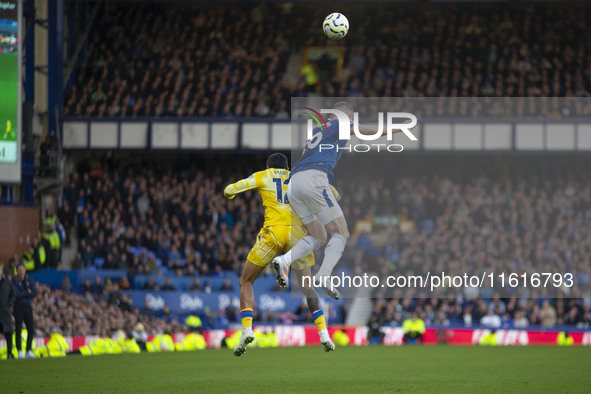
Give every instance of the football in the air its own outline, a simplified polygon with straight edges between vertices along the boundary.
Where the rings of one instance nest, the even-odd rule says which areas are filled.
[[[349,21],[343,14],[335,12],[336,13],[332,13],[326,17],[323,23],[323,30],[325,35],[331,39],[338,40],[343,38],[348,33],[349,27]]]

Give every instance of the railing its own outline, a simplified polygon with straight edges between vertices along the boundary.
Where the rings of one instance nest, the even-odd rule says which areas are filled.
[[[292,127],[289,121],[264,118],[221,119],[215,118],[130,118],[67,118],[63,124],[63,148],[67,150],[89,150],[198,151],[251,151],[288,150],[302,146],[292,146]],[[392,143],[403,145],[405,151],[462,152],[492,152],[507,151],[530,152],[591,152],[591,118],[540,119],[486,118],[421,118],[414,133],[419,139],[414,143],[401,133],[395,135]],[[300,135],[293,139],[303,145],[304,137],[303,130],[299,130]],[[372,143],[386,142],[377,140]]]

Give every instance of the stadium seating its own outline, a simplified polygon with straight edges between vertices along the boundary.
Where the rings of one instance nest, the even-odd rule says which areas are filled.
[[[78,71],[77,81],[68,92],[65,111],[68,116],[212,116],[216,117],[284,115],[290,109],[289,98],[306,94],[302,81],[284,81],[290,52],[306,46],[341,45],[348,49],[345,75],[337,75],[331,70],[319,69],[320,82],[316,91],[326,96],[415,97],[524,96],[589,96],[591,81],[586,70],[589,54],[587,21],[581,16],[590,14],[590,4],[581,2],[568,7],[557,4],[395,4],[376,3],[355,7],[342,5],[342,12],[349,15],[357,33],[340,42],[329,42],[309,20],[322,20],[322,10],[312,5],[298,5],[289,9],[273,4],[246,5],[234,8],[183,4],[149,5],[113,4],[101,15],[98,28],[91,38],[86,61]],[[256,19],[258,23],[247,23],[245,15]],[[216,36],[208,33],[219,28]],[[557,21],[570,21],[568,25]]]
[[[460,97],[506,96],[511,97],[587,97],[591,91],[589,34],[587,15],[591,15],[591,4],[582,2],[568,6],[535,3],[516,4],[383,4],[343,5],[341,11],[349,16],[358,33],[338,42],[327,41],[308,20],[322,18],[323,9],[310,5],[247,4],[233,9],[189,3],[160,5],[112,4],[102,9],[97,28],[90,37],[87,54],[74,82],[67,91],[65,111],[67,116],[166,117],[193,116],[200,117],[287,116],[290,98],[308,94],[303,80],[286,79],[289,56],[308,46],[338,45],[347,49],[345,72],[339,75],[318,65],[320,80],[313,93],[329,96]],[[94,275],[116,267],[126,272],[136,290],[154,275],[160,287],[167,276],[176,289],[185,290],[197,276],[202,284],[209,280],[214,293],[221,282],[213,273],[229,275],[234,288],[238,288],[237,275],[261,225],[262,209],[251,192],[231,201],[215,200],[224,185],[262,168],[263,156],[227,160],[203,159],[198,164],[175,158],[165,164],[141,157],[122,162],[102,157],[99,167],[77,169],[67,178],[63,203],[79,210],[77,227],[62,205],[60,221],[77,230],[79,253],[73,264]],[[470,257],[487,251],[476,235],[481,226],[496,226],[489,218],[474,218],[483,213],[470,204],[484,200],[491,191],[517,205],[488,207],[520,216],[515,190],[527,188],[522,181],[501,175],[520,172],[522,179],[531,179],[545,196],[532,192],[526,197],[535,203],[534,217],[538,217],[565,193],[588,188],[584,171],[590,163],[573,157],[557,168],[543,160],[491,159],[467,166],[448,157],[434,162],[415,157],[397,162],[405,171],[391,186],[354,171],[365,167],[340,165],[340,173],[347,173],[347,184],[338,175],[335,181],[343,196],[342,206],[351,228],[368,214],[355,201],[386,193],[393,197],[388,204],[377,204],[374,214],[398,215],[408,221],[411,231],[395,233],[384,249],[374,248],[369,238],[358,238],[361,251],[347,250],[340,267],[349,272],[367,269],[369,264],[385,273],[399,266],[457,261],[474,269],[482,268],[482,261]],[[556,269],[573,271],[578,283],[589,283],[583,238],[571,234],[588,231],[587,195],[566,199],[564,213],[554,208],[554,216],[564,214],[567,221],[578,223],[552,251],[548,246],[548,233],[539,243],[529,244],[523,254],[541,264],[553,264]],[[479,303],[471,301],[450,305],[440,300],[433,307],[441,324],[466,324],[468,317],[478,320]],[[377,294],[375,314],[386,324],[396,324],[417,305],[428,316],[423,300],[384,302],[385,293]],[[590,304],[580,299],[552,303],[557,315],[554,324],[589,325]],[[448,251],[447,245],[456,245],[462,234],[450,231],[442,224],[454,220],[440,211],[444,200],[456,211],[466,210],[470,231],[460,248]],[[539,325],[542,298],[512,310],[506,324]],[[486,255],[497,268],[505,264],[516,270],[525,259],[506,246],[499,256]],[[523,228],[505,222],[494,234],[513,231],[522,243],[527,229],[539,224],[530,220]],[[274,290],[271,276],[261,278],[257,285],[264,291]],[[470,196],[465,208],[454,198],[453,189]],[[496,313],[504,314],[491,294],[483,294]],[[536,176],[542,167],[547,175],[545,186]],[[448,253],[423,253],[433,246]],[[220,177],[203,170],[218,167]],[[535,254],[541,244],[544,251],[541,256]],[[564,235],[570,230],[561,222]]]
[[[81,216],[106,218],[103,224],[87,226],[84,220],[77,230],[81,240],[93,246],[102,232],[110,244],[108,249],[117,256],[113,263],[122,270],[111,271],[98,268],[96,261],[88,266],[99,270],[87,273],[92,278],[97,275],[117,282],[126,272],[133,289],[141,289],[149,277],[154,277],[160,287],[168,276],[177,291],[187,290],[196,277],[202,287],[210,281],[212,293],[219,292],[223,278],[229,278],[233,288],[237,291],[240,268],[259,228],[262,211],[252,192],[231,201],[219,200],[207,213],[199,208],[221,191],[225,184],[248,175],[257,169],[253,162],[264,162],[264,156],[234,157],[223,164],[213,159],[200,163],[202,167],[220,166],[222,178],[206,176],[196,168],[189,171],[180,170],[176,179],[168,177],[166,168],[191,168],[180,160],[164,163],[139,159],[119,164],[104,161],[102,169],[95,168],[93,177],[84,169],[74,171],[69,177],[62,201],[76,207],[82,197],[87,202]],[[396,183],[378,182],[381,172],[373,171],[370,178],[360,163],[343,159],[339,171],[356,182],[345,182],[337,173],[336,184],[343,197],[342,206],[351,228],[366,218],[367,212],[358,208],[353,201],[371,198],[368,192],[374,188],[373,195],[391,195],[388,204],[377,204],[375,214],[404,214],[407,219],[417,224],[411,232],[393,237],[385,249],[375,249],[369,239],[360,243],[361,254],[356,248],[348,248],[338,268],[349,273],[370,269],[385,270],[410,263],[428,266],[434,262],[435,255],[420,253],[432,247],[427,243],[438,239],[437,247],[443,249],[458,235],[442,226],[444,217],[437,201],[449,201],[458,210],[452,191],[458,189],[475,201],[482,201],[492,189],[499,195],[512,196],[512,191],[522,187],[524,179],[547,194],[532,194],[537,209],[543,209],[552,200],[571,189],[586,190],[588,186],[584,172],[589,166],[587,159],[581,156],[564,158],[561,167],[537,157],[483,157],[470,159],[470,166],[465,166],[462,157],[429,158],[405,156],[397,159],[397,165],[405,169],[404,176],[397,177]],[[126,185],[135,184],[142,188],[150,178],[153,185],[161,183],[168,194],[173,184],[182,189],[178,206],[164,204],[159,208],[163,214],[156,215],[157,188],[145,188],[152,209],[142,215],[137,210],[143,191],[129,192]],[[589,325],[589,306],[579,298],[562,305],[552,302],[557,314],[554,324]],[[512,324],[539,325],[542,298],[528,305],[521,304],[507,319]],[[580,283],[588,283],[589,279],[585,272],[585,260],[580,253],[587,247],[579,243],[586,238],[567,238],[563,245],[575,250],[574,259],[569,264]],[[434,309],[448,308],[440,318],[442,324],[464,324],[463,315],[469,305],[472,310],[480,308],[476,302],[464,302],[449,308],[449,304],[438,302]],[[566,200],[565,220],[582,220],[576,231],[587,231],[588,216],[579,200],[587,201],[588,195]],[[424,306],[422,300],[405,304],[399,299],[399,306],[389,306],[402,312],[395,317],[391,313],[383,322],[396,324],[416,305]],[[273,294],[276,282],[271,274],[260,278],[255,285],[256,292]],[[466,249],[436,256],[441,258],[465,260],[479,251]],[[179,244],[180,261],[167,259],[162,245]],[[217,218],[230,214],[233,230],[213,224],[215,211]],[[566,270],[563,250],[552,260],[555,267]],[[188,199],[193,188],[203,195],[203,200]],[[376,157],[371,164],[377,168],[389,168]],[[130,166],[143,169],[139,174],[126,175]],[[476,230],[469,235],[473,249],[479,244],[475,239]],[[87,182],[88,193],[81,197],[77,192]],[[475,269],[479,267],[476,260],[470,259],[464,263]],[[133,203],[122,209],[127,194],[132,196]],[[534,174],[542,169],[546,175],[544,183]],[[118,208],[105,210],[112,198]],[[181,224],[187,217],[191,218],[190,226],[183,228]],[[126,223],[137,223],[132,234],[127,227]],[[118,193],[104,194],[105,185]],[[501,265],[501,260],[490,254],[489,259]],[[161,235],[157,238],[141,237],[149,233]],[[511,206],[510,212],[518,212],[519,205]],[[122,254],[126,254],[128,263],[122,264]],[[411,235],[418,240],[410,247]],[[519,264],[519,258],[514,257],[511,264]],[[505,231],[499,230],[493,233],[499,237]],[[374,296],[379,299],[387,295],[379,293]],[[188,207],[187,213],[177,207]],[[507,209],[500,206],[492,205],[496,209]],[[418,184],[412,179],[423,179]],[[120,234],[117,239],[109,234]],[[413,203],[418,197],[421,204]],[[512,178],[501,175],[511,173]]]

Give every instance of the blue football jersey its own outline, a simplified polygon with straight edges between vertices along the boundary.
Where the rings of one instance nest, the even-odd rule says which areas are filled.
[[[329,182],[334,179],[333,170],[343,153],[344,149],[349,141],[348,139],[339,140],[339,121],[335,118],[326,120],[327,130],[323,127],[317,126],[313,128],[313,137],[309,140],[306,143],[302,157],[292,166],[291,174],[310,169],[316,169],[321,170],[327,173]],[[351,121],[350,127],[353,126]]]

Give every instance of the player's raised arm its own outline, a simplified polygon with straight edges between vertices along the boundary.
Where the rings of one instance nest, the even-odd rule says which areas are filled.
[[[243,192],[257,188],[257,183],[256,178],[254,173],[252,175],[233,184],[227,186],[224,190],[224,197],[228,199],[234,199],[235,195]]]

